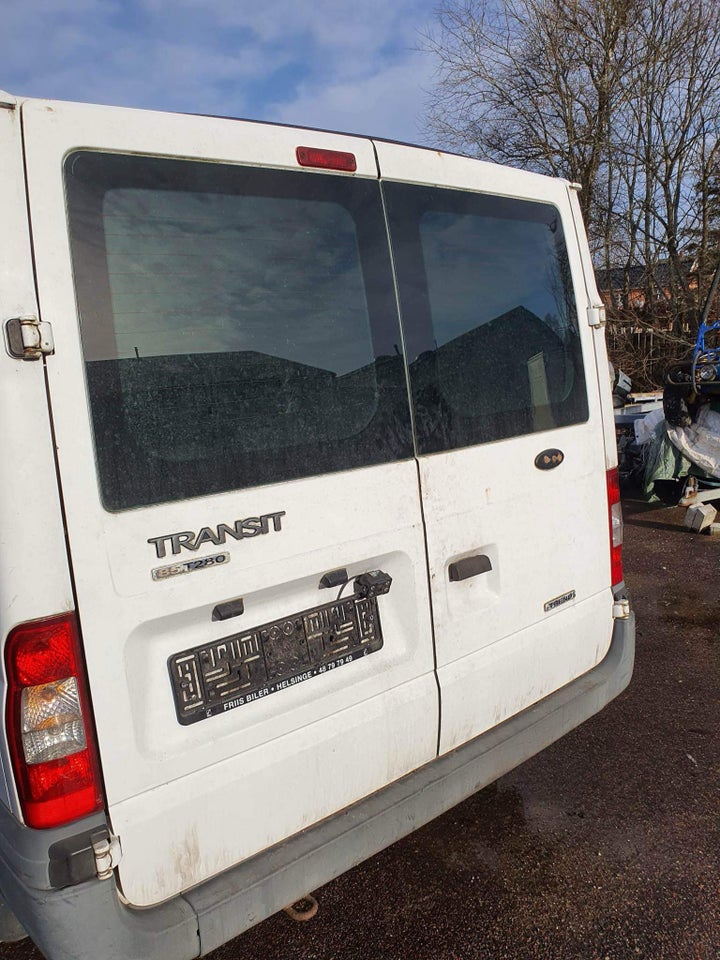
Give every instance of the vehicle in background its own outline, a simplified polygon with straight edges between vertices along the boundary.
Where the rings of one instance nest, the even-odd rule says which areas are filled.
[[[688,427],[695,420],[700,406],[720,398],[720,319],[711,320],[710,316],[720,282],[720,266],[718,266],[710,286],[702,314],[696,340],[690,360],[671,364],[666,371],[663,398],[664,417],[671,426]]]

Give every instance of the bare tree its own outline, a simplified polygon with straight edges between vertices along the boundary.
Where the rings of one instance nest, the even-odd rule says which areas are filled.
[[[570,179],[583,185],[584,215],[589,218],[601,164],[607,153],[611,119],[624,92],[622,84],[628,52],[627,25],[637,0],[502,0],[444,0],[438,11],[439,33],[427,36],[428,44],[438,58],[438,82],[430,102],[430,126],[443,141],[458,149]]]
[[[698,225],[691,233],[691,242],[688,249],[695,258],[699,285],[700,299],[703,303],[709,288],[715,271],[720,263],[720,140],[713,143],[704,143],[698,180],[695,186],[695,218]]]
[[[441,0],[436,29],[425,38],[438,63],[437,82],[429,103],[429,125],[439,143],[474,155],[561,176],[580,183],[583,212],[588,226],[594,258],[617,320],[632,328],[651,329],[677,352],[693,341],[699,303],[709,270],[697,264],[710,264],[712,193],[707,180],[716,168],[720,128],[720,33],[717,29],[718,0],[507,0]]]

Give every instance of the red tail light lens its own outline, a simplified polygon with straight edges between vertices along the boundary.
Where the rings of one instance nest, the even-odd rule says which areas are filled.
[[[58,826],[101,809],[103,804],[98,763],[75,618],[72,613],[24,624],[15,628],[8,637],[5,651],[8,682],[7,713],[7,729],[14,771],[24,819],[28,827],[43,828]]]
[[[623,522],[620,495],[619,475],[618,468],[607,471],[607,489],[609,520],[610,552],[611,582],[614,587],[623,581],[622,555],[623,531]]]
[[[298,164],[305,167],[312,167],[350,172],[355,172],[357,168],[355,155],[351,153],[325,149],[321,149],[301,146],[296,148],[296,156]]]

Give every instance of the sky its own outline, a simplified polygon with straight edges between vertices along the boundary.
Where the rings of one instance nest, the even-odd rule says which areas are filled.
[[[435,65],[431,55],[422,50],[422,34],[432,26],[434,0],[185,0],[0,0],[0,88],[16,95],[238,117],[311,126],[428,144],[433,140],[422,119]]]

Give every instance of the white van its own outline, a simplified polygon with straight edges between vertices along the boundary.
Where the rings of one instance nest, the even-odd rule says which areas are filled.
[[[125,958],[180,960],[204,954],[466,798],[597,712],[630,682],[635,629],[620,570],[622,530],[603,320],[574,185],[431,150],[361,137],[250,122],[11,98],[0,98],[0,314],[5,344],[0,356],[0,572],[5,726],[0,742],[0,887],[6,936],[16,919],[50,960]]]

